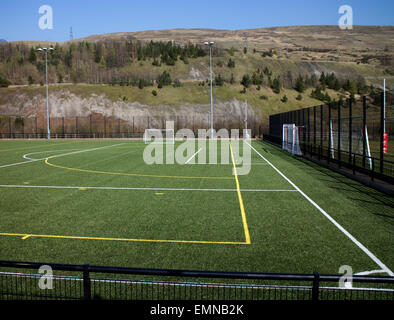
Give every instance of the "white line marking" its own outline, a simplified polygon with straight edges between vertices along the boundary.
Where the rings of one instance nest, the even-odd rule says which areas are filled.
[[[368,275],[380,273],[384,273],[387,271],[383,270],[370,270],[372,271],[367,271],[356,273],[354,274],[357,275]]]
[[[188,164],[202,149],[201,147],[200,149],[191,156],[192,157],[188,159],[184,164]]]
[[[2,168],[14,166],[27,163],[38,161],[43,159],[36,159],[34,160],[30,160],[16,163],[4,165],[0,166],[0,168]]]
[[[69,151],[82,150],[80,149],[64,149],[62,150],[55,150],[47,151],[43,151],[28,153],[24,154],[23,157],[24,159],[33,160],[42,160],[46,158],[42,158],[38,159],[27,157],[30,155],[38,154],[43,153],[51,153],[56,152]]]
[[[336,221],[325,211],[310,198],[298,187],[288,178],[270,162],[263,156],[252,146],[248,142],[244,142],[253,150],[264,160],[279,174],[290,184],[305,198],[316,208],[329,220],[353,242],[377,264],[391,276],[394,276],[394,273],[381,261],[370,251],[354,237]]]
[[[47,158],[55,158],[70,155],[85,152],[97,150],[101,149],[108,148],[112,147],[127,144],[125,143],[120,143],[122,144],[118,144],[107,146],[95,148],[87,149],[82,150],[68,153],[52,156],[39,159],[35,159],[21,162],[4,165],[0,166],[0,168],[2,168],[19,165],[22,164],[29,163],[46,159]]]
[[[56,189],[86,189],[109,190],[130,190],[153,191],[208,191],[231,192],[237,192],[237,189],[217,189],[213,188],[209,189],[189,188],[171,188],[149,187],[116,187],[94,186],[56,186],[34,185],[0,185],[0,188],[33,188]],[[241,191],[246,192],[295,192],[298,190],[290,189],[241,189]]]

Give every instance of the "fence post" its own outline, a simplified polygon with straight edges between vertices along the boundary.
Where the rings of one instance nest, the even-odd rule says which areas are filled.
[[[323,119],[324,105],[321,105],[320,108],[320,146],[322,149],[323,145]]]
[[[89,272],[89,266],[88,264],[84,264],[83,267],[83,278],[84,296],[84,300],[91,300],[91,286]]]
[[[338,144],[338,165],[340,169],[341,167],[341,101],[338,101],[337,107],[338,107],[337,113],[338,115],[338,138],[337,136]]]
[[[354,153],[353,156],[353,160],[352,164],[353,170],[353,175],[355,175],[356,167],[356,157]]]
[[[372,158],[372,168],[371,177],[371,181],[374,181],[375,164],[375,160],[374,162],[375,158],[373,156]]]
[[[352,99],[349,99],[349,142],[348,140],[349,146],[349,163],[351,162],[352,152]]]
[[[319,285],[320,277],[318,273],[316,272],[314,272],[313,284],[312,289],[312,300],[314,301],[318,301],[319,299]]]
[[[331,137],[332,133],[331,128],[331,103],[328,104],[329,118],[329,138],[328,136],[329,142],[328,150],[327,163],[331,162],[330,161],[331,151],[332,145],[332,141]]]
[[[366,96],[363,96],[363,130],[362,134],[363,138],[363,155],[362,164],[363,168],[365,168],[366,154],[366,107],[367,109],[366,100]]]
[[[384,133],[384,120],[385,122],[384,115],[384,98],[385,100],[384,92],[382,92],[381,95],[381,108],[380,127],[380,173],[383,173],[384,165],[384,153],[383,149],[384,143],[383,139]]]

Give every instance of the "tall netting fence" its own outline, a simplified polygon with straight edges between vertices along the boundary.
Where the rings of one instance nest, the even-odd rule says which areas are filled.
[[[115,116],[104,116],[101,114],[92,114],[86,117],[50,117],[49,124],[51,138],[141,138],[146,129],[165,129],[168,121],[172,122],[173,130],[187,129],[192,130],[196,135],[199,129],[210,130],[210,118],[209,114],[196,113],[185,116],[132,116],[127,120],[121,119]],[[47,138],[47,119],[44,117],[32,117],[0,116],[0,139],[24,138],[26,139],[43,138]],[[228,130],[235,129],[240,130],[241,136],[245,126],[245,122],[243,116],[228,114],[216,114],[214,118],[214,130],[224,129]],[[262,136],[264,128],[261,118],[252,115],[247,122],[247,128],[251,130],[252,137],[258,137]]]
[[[304,156],[324,161],[328,164],[351,169],[367,175],[372,179],[379,178],[393,184],[394,172],[394,151],[392,143],[394,136],[394,107],[390,95],[384,100],[382,95],[379,106],[369,98],[363,97],[359,100],[347,100],[291,111],[270,116],[269,134],[264,136],[264,138],[280,145],[283,140],[283,125],[295,124],[299,131],[299,142],[301,150]]]

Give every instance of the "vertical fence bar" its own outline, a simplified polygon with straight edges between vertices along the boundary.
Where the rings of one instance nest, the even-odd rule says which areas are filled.
[[[341,166],[341,101],[338,101],[337,108],[338,106],[338,111],[337,109],[338,115],[338,147],[337,145],[338,151],[338,163],[339,169]]]
[[[92,116],[90,113],[89,120],[89,135],[91,139],[92,137]]]
[[[355,175],[356,171],[356,156],[357,155],[353,154],[352,167],[353,171],[353,175]]]
[[[380,126],[380,173],[383,173],[384,167],[384,152],[383,148],[384,144],[383,138],[384,134],[384,98],[385,100],[384,92],[382,92],[381,95],[381,99]]]
[[[323,115],[324,105],[321,105],[320,108],[320,146],[321,152],[320,150],[320,155],[322,154],[323,142]]]
[[[318,273],[316,272],[314,272],[314,275],[312,289],[312,300],[314,301],[318,301],[319,299],[319,285],[320,277]]]
[[[313,133],[313,149],[315,152],[316,148],[316,106],[314,106],[313,111],[313,128],[314,126]]]
[[[363,96],[363,125],[362,130],[363,130],[362,134],[363,138],[363,153],[362,164],[363,168],[365,168],[366,156],[366,119],[367,121],[366,114],[367,105],[366,102],[366,96]]]
[[[312,155],[312,153],[310,141],[310,108],[308,108],[307,111],[307,143],[310,155]]]
[[[328,140],[329,138],[329,143],[327,157],[327,163],[331,162],[330,161],[331,151],[332,145],[332,141],[331,137],[332,133],[331,126],[331,103],[328,104],[329,118],[329,135]]]
[[[348,136],[349,136],[349,155],[349,164],[352,160],[352,99],[349,99],[349,132]]]
[[[86,263],[83,267],[83,285],[84,291],[83,289],[84,295],[84,299],[86,300],[90,300],[91,298],[91,285],[89,271],[89,265],[87,264]]]

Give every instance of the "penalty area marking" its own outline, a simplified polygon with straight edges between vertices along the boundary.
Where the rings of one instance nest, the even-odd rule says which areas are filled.
[[[380,260],[370,251],[353,236],[345,229],[325,211],[310,198],[297,186],[278,169],[269,161],[263,156],[252,146],[246,141],[244,142],[264,160],[280,175],[291,185],[306,199],[316,208],[332,223],[345,235],[365,253],[379,266],[388,274],[391,276],[394,276],[394,273]]]
[[[246,242],[218,241],[179,240],[144,239],[120,238],[97,237],[79,236],[52,235],[36,234],[31,234],[9,233],[0,233],[0,236],[8,236],[21,237],[22,240],[25,240],[29,238],[46,238],[61,239],[84,240],[93,240],[110,241],[133,242],[139,242],[162,243],[174,243],[197,244],[208,244],[231,245],[245,245],[250,244]]]

